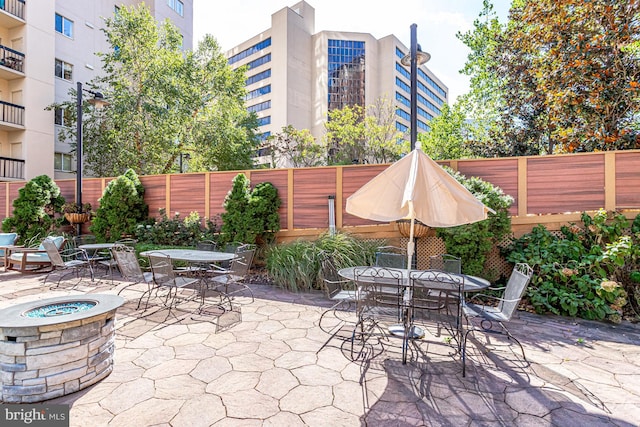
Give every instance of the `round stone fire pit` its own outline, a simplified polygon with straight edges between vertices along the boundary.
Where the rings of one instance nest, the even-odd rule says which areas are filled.
[[[125,302],[121,296],[102,294],[85,294],[85,295],[57,297],[19,304],[0,310],[0,380],[2,385],[0,401],[8,403],[24,403],[39,402],[75,392],[93,384],[109,375],[113,368],[115,310]]]

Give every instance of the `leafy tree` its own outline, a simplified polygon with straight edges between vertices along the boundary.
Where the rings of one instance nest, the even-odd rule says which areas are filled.
[[[112,49],[98,54],[102,59],[104,74],[89,84],[104,93],[111,104],[100,113],[87,115],[84,121],[84,142],[85,164],[96,176],[115,176],[130,168],[141,174],[169,173],[178,169],[177,160],[181,153],[191,154],[190,169],[195,170],[223,170],[252,167],[251,157],[258,142],[255,132],[257,125],[255,116],[247,112],[244,106],[245,69],[232,71],[214,38],[207,35],[194,52],[182,51],[182,37],[177,28],[167,20],[158,25],[145,5],[137,7],[121,7],[117,15],[105,20],[104,33]],[[75,140],[75,128],[63,129],[60,135],[61,140]],[[75,121],[74,100],[53,107],[67,108]],[[69,92],[75,100],[75,90]]]
[[[16,232],[19,236],[19,243],[27,242],[43,238],[60,225],[61,219],[56,217],[56,213],[61,213],[65,199],[60,193],[60,189],[48,175],[40,175],[30,180],[19,190],[19,194],[13,203],[13,216],[5,218],[2,224],[2,232]]]
[[[144,188],[133,169],[128,169],[126,173],[109,182],[102,196],[99,200],[100,206],[89,228],[99,241],[115,241],[121,238],[135,233],[136,225],[147,219],[148,215],[148,207],[144,201]]]
[[[444,104],[441,110],[441,114],[430,121],[430,131],[426,133],[422,133],[418,134],[418,139],[421,144],[421,149],[434,160],[457,159],[469,157],[471,153],[465,145],[465,135],[466,127],[464,114],[460,108],[460,103],[456,102],[451,108],[448,104]]]
[[[282,127],[282,131],[273,135],[268,138],[268,142],[271,149],[272,161],[273,167],[281,166],[304,167],[323,166],[326,162],[326,150],[323,145],[316,143],[315,139],[307,129],[299,130],[290,125]]]
[[[379,99],[374,103],[366,108],[356,105],[330,111],[325,126],[326,130],[325,141],[328,148],[329,164],[374,163],[385,163],[392,162],[400,158],[402,154],[407,152],[409,148],[408,142],[402,139],[403,134],[395,129],[395,110],[390,102],[385,99]]]
[[[457,33],[456,37],[464,43],[471,51],[463,68],[460,72],[470,77],[470,91],[461,97],[459,101],[461,110],[465,111],[469,122],[467,129],[467,138],[471,143],[471,147],[476,155],[487,157],[493,156],[497,153],[507,153],[509,149],[504,140],[495,137],[501,111],[505,106],[505,99],[502,93],[502,83],[496,71],[499,52],[498,38],[503,33],[503,27],[500,23],[492,5],[489,0],[483,0],[483,6],[478,18],[473,23],[473,29],[464,33]]]
[[[263,182],[256,185],[252,191],[250,196],[247,214],[252,220],[255,230],[256,235],[254,241],[258,239],[268,243],[273,241],[276,233],[280,230],[280,216],[278,210],[281,204],[277,189],[271,182]]]

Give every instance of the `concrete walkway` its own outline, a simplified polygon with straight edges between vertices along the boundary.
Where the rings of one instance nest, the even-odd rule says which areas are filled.
[[[129,302],[118,311],[115,363],[112,375],[88,389],[48,402],[71,404],[71,426],[482,426],[640,426],[640,325],[614,325],[522,313],[509,329],[523,343],[529,363],[524,361],[517,345],[512,345],[498,337],[475,333],[468,343],[467,377],[462,378],[460,358],[449,355],[452,349],[446,335],[430,329],[425,338],[412,347],[412,359],[406,366],[401,363],[399,341],[393,339],[371,346],[360,360],[351,362],[347,328],[340,329],[334,338],[319,328],[318,320],[327,303],[320,293],[293,294],[265,285],[254,285],[255,301],[240,296],[240,313],[228,313],[223,316],[170,315],[157,307],[144,311],[134,309],[142,289],[137,284],[121,293]],[[116,293],[126,282],[84,282],[74,289],[51,290],[42,284],[43,276],[26,276],[11,272],[0,273],[0,308],[16,303],[66,294],[91,293]]]

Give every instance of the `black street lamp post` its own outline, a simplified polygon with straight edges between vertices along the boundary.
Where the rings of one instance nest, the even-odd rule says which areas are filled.
[[[411,32],[410,49],[410,53],[404,56],[401,60],[402,65],[406,66],[410,66],[410,123],[410,145],[412,152],[415,148],[417,137],[417,70],[419,65],[422,65],[430,60],[430,56],[427,52],[422,52],[420,47],[417,43],[417,24],[412,24],[410,28]]]
[[[81,214],[83,209],[82,200],[82,165],[83,161],[82,144],[82,130],[83,112],[82,108],[83,102],[83,92],[86,92],[94,96],[88,102],[98,109],[99,109],[109,104],[104,98],[103,94],[99,92],[95,92],[87,89],[83,89],[81,82],[77,82],[77,96],[76,100],[77,116],[76,130],[77,132],[77,141],[76,154],[77,158],[76,173],[76,201]],[[77,224],[77,233],[80,234],[82,224]]]

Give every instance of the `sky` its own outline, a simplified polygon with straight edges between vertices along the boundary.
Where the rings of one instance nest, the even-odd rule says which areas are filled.
[[[452,104],[459,95],[469,91],[469,79],[458,71],[463,68],[469,49],[456,38],[456,33],[470,31],[482,7],[482,0],[306,0],[315,10],[315,32],[326,30],[369,33],[378,39],[393,33],[405,46],[410,47],[410,24],[417,24],[417,40],[423,51],[431,53],[431,59],[426,65],[449,89],[449,99]],[[271,27],[271,15],[283,8],[293,6],[298,0],[194,0],[194,49],[205,34],[214,35],[224,52]],[[493,0],[494,7],[501,22],[506,23],[510,0]]]

